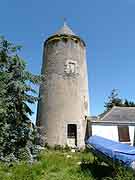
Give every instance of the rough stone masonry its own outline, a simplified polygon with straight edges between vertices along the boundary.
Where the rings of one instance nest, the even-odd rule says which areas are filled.
[[[86,124],[85,116],[88,114],[88,81],[87,74],[86,53],[85,44],[83,40],[79,36],[75,35],[69,27],[64,23],[64,25],[58,32],[51,36],[45,41],[43,51],[43,61],[41,73],[45,76],[44,81],[40,88],[40,99],[38,103],[37,124],[40,129],[43,144],[47,143],[51,146],[60,145],[67,145],[73,147],[83,148],[85,146]]]

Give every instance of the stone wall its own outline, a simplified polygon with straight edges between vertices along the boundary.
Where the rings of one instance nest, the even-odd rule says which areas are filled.
[[[47,139],[47,143],[52,146],[56,144],[62,145],[67,144],[67,124],[77,124],[77,147],[84,147],[84,142],[86,127],[86,123],[85,116],[88,112],[88,89],[87,70],[85,53],[85,47],[83,43],[76,38],[71,38],[70,36],[65,38],[63,36],[56,39],[54,37],[45,43],[43,57],[42,74],[45,75],[45,80],[43,84],[40,89],[40,99],[38,107],[38,124],[46,133]]]

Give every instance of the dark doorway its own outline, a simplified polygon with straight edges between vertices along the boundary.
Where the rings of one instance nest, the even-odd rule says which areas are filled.
[[[75,124],[68,124],[67,131],[67,137],[71,139],[75,139],[75,144],[77,147],[77,125]]]

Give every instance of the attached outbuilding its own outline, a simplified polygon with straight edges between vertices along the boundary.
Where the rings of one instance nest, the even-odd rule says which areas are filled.
[[[104,114],[104,115],[96,117],[87,117],[87,123],[88,121],[87,128],[87,136],[96,135],[113,140],[119,142],[128,144],[133,146],[135,142],[135,107],[118,107],[114,106],[111,110]]]

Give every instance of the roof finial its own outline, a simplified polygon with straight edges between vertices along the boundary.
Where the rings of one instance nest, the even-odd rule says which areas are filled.
[[[65,27],[67,24],[67,18],[65,17],[63,18],[64,24]]]
[[[64,23],[60,30],[55,34],[64,34],[71,35],[75,35],[72,31],[68,26],[67,23],[67,19],[64,17],[63,16],[63,21]]]

